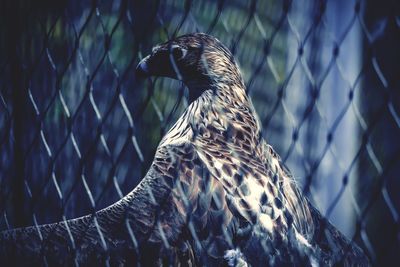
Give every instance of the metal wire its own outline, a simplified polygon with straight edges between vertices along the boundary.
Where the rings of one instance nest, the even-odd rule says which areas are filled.
[[[185,33],[206,32],[217,37],[230,48],[240,64],[247,86],[263,125],[264,136],[276,149],[307,195],[336,226],[364,249],[375,265],[385,265],[397,259],[400,242],[399,219],[400,201],[399,197],[400,149],[400,108],[398,66],[399,51],[394,44],[400,44],[398,32],[400,28],[398,4],[386,0],[378,16],[372,12],[377,5],[369,1],[328,1],[310,0],[301,4],[290,1],[259,0],[239,1],[158,1],[143,3],[121,0],[117,1],[72,1],[53,5],[18,2],[12,15],[5,16],[6,22],[14,24],[15,28],[3,31],[11,34],[3,43],[0,67],[0,193],[1,229],[63,221],[96,211],[120,199],[137,185],[153,160],[154,152],[162,136],[188,105],[184,86],[178,82],[165,79],[138,81],[133,71],[139,60],[150,52],[153,45]],[[101,228],[95,224],[105,252],[107,247]],[[130,240],[138,247],[136,238],[130,229]],[[74,236],[69,235],[74,248]],[[170,246],[164,237],[164,247]],[[132,227],[127,220],[126,228]]]

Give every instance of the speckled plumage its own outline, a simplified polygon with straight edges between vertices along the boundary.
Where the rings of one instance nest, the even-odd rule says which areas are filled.
[[[77,262],[87,264],[107,260],[111,263],[134,263],[139,260],[145,266],[170,262],[178,266],[248,266],[325,265],[330,266],[334,264],[368,266],[368,260],[359,248],[351,243],[319,214],[300,193],[288,171],[282,166],[279,157],[261,136],[261,127],[253,106],[245,91],[243,79],[231,53],[216,39],[203,33],[182,36],[154,48],[152,53],[139,64],[138,70],[147,75],[164,76],[182,80],[189,88],[190,105],[161,141],[149,171],[138,187],[118,202],[95,214],[67,222],[68,230],[64,222],[44,226],[19,229],[1,233],[1,255],[12,255],[22,259],[32,257],[39,263],[44,259],[50,263],[69,263]],[[100,239],[99,230],[103,233],[104,240]],[[75,240],[72,245],[70,235]]]

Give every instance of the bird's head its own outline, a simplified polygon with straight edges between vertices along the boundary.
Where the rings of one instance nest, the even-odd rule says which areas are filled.
[[[156,76],[167,77],[180,80],[188,86],[191,98],[198,96],[204,91],[224,84],[237,84],[243,87],[243,81],[238,67],[231,52],[217,39],[209,35],[201,33],[194,33],[181,36],[154,47],[151,54],[141,60],[137,67],[136,71],[138,76]]]

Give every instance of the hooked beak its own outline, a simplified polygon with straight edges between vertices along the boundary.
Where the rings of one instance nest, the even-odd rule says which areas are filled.
[[[144,78],[150,76],[150,74],[148,60],[150,56],[146,56],[146,57],[142,59],[139,63],[136,68],[136,76],[139,77]]]
[[[136,77],[145,78],[151,76],[167,77],[171,78],[176,79],[176,74],[173,67],[170,62],[170,54],[166,51],[162,51],[155,54],[148,55],[140,61],[136,68]]]

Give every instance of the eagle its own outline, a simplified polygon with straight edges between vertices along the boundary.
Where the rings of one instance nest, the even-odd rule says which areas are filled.
[[[0,263],[39,265],[84,265],[185,266],[369,266],[369,259],[356,244],[350,241],[324,218],[302,193],[288,170],[282,163],[278,155],[262,136],[262,127],[246,89],[241,73],[232,53],[217,38],[201,33],[193,33],[180,36],[154,47],[151,54],[141,60],[136,69],[136,76],[141,77],[160,76],[179,80],[187,86],[190,104],[160,142],[149,170],[138,186],[117,202],[108,207],[83,217],[51,224],[8,230],[0,234]]]

